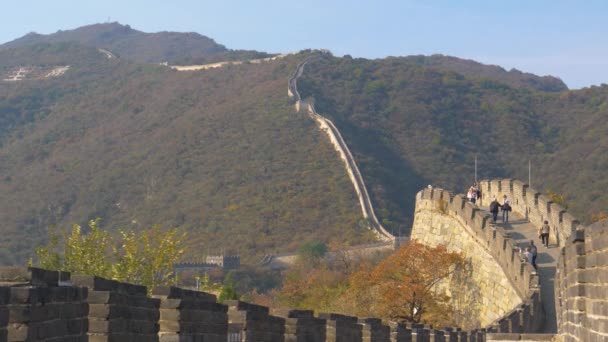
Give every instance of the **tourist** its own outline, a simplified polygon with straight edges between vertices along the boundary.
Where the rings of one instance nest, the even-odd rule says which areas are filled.
[[[549,241],[549,237],[550,227],[548,224],[548,221],[545,220],[543,225],[540,227],[539,232],[539,236],[541,239],[541,243],[545,245],[546,248],[548,248]]]
[[[508,199],[507,195],[504,195],[503,198],[503,203],[501,206],[502,212],[502,216],[503,224],[506,223],[508,223],[508,219],[509,213],[512,209],[509,198]]]
[[[492,202],[490,203],[489,208],[489,209],[492,214],[493,219],[493,223],[496,223],[500,205],[496,198],[494,197]]]
[[[467,193],[467,198],[469,202],[475,204],[476,202],[476,197],[477,195],[473,188],[474,187],[470,187]]]
[[[481,189],[479,187],[477,182],[474,182],[472,186],[474,193],[475,191],[476,197],[476,202],[477,200],[480,204],[481,206],[481,198],[482,194],[481,193]]]
[[[530,263],[534,266],[532,263],[533,257],[533,255],[530,250],[530,247],[526,247],[525,251],[522,253],[523,257],[526,261]]]
[[[536,245],[535,245],[533,240],[530,240],[530,244],[529,248],[532,256],[532,265],[536,270],[537,268],[536,261],[538,252],[537,249]]]

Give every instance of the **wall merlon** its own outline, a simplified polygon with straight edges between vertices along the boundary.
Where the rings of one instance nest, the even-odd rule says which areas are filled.
[[[76,275],[71,277],[72,284],[79,286],[86,287],[92,290],[99,291],[109,291],[134,295],[147,296],[147,288],[144,286],[120,282],[95,276],[81,275]]]

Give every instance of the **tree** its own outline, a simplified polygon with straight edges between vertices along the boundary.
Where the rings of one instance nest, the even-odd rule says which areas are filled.
[[[432,248],[419,243],[415,241],[411,241],[403,246],[394,254],[384,260],[371,270],[365,269],[359,271],[351,276],[351,285],[353,289],[353,294],[362,293],[370,293],[375,298],[373,303],[368,303],[371,314],[388,319],[402,321],[435,323],[450,320],[451,307],[449,303],[449,298],[438,286],[442,281],[447,279],[456,268],[464,263],[464,259],[461,254],[448,251],[446,247],[442,245]]]
[[[307,263],[298,263],[292,267],[286,275],[282,288],[277,293],[278,301],[286,306],[325,312],[338,312],[351,315],[377,317],[388,320],[398,321],[421,322],[440,325],[452,323],[452,308],[448,297],[443,290],[443,283],[457,268],[465,264],[462,254],[447,251],[446,246],[430,247],[412,241],[402,246],[397,252],[378,262],[370,260],[357,262],[346,267],[340,262],[335,263],[325,260],[320,261],[318,265],[314,266]]]
[[[566,211],[571,204],[568,200],[568,196],[565,194],[556,193],[554,192],[550,189],[547,190],[547,195],[551,201],[557,204],[562,206]]]
[[[312,265],[318,265],[320,261],[325,255],[327,252],[327,247],[324,243],[316,241],[311,241],[303,244],[298,248],[297,255],[299,262],[306,263]]]
[[[598,222],[605,219],[608,219],[608,215],[607,213],[603,211],[598,211],[600,212],[596,212],[591,215],[591,222]]]
[[[89,274],[109,278],[112,273],[112,264],[108,259],[108,250],[111,240],[107,232],[99,229],[99,219],[89,221],[90,232],[87,234],[83,234],[81,225],[74,225],[70,235],[64,236],[64,246],[61,254],[58,250],[59,238],[53,233],[51,233],[49,245],[38,247],[36,251],[40,267],[50,269],[55,269],[69,271],[78,274]]]
[[[155,226],[137,235],[132,231],[121,231],[122,239],[120,248],[114,248],[114,255],[117,262],[113,268],[113,278],[122,281],[136,283],[145,285],[150,289],[160,285],[166,285],[171,283],[171,277],[173,273],[173,264],[178,261],[185,251],[182,245],[186,235],[180,234],[176,228],[163,232],[159,226]]]
[[[158,226],[139,232],[120,230],[120,239],[113,240],[108,232],[103,230],[99,226],[99,219],[89,221],[90,231],[85,235],[79,225],[74,225],[71,234],[64,236],[62,249],[59,239],[56,234],[51,234],[49,244],[35,249],[39,266],[43,268],[67,271],[77,274],[93,275],[125,282],[129,282],[147,286],[149,292],[158,285],[168,285],[172,282],[173,264],[178,261],[185,251],[183,245],[186,235],[180,233],[176,228],[164,231]]]

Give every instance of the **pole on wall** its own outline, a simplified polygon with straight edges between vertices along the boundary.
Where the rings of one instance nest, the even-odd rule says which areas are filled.
[[[531,181],[531,160],[529,160],[528,167],[528,177],[529,175],[528,186],[530,187],[532,186]]]
[[[476,184],[477,182],[477,157],[475,154],[475,175],[474,180]]]

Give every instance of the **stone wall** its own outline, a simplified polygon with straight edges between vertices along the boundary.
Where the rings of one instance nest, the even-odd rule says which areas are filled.
[[[3,285],[0,289],[0,322],[2,326],[0,330],[0,341],[31,341],[38,340],[61,341],[86,341],[87,321],[88,308],[85,301],[87,294],[87,289],[78,287],[59,287],[59,272],[50,272],[35,268],[29,269],[12,268],[1,268],[0,277]],[[69,279],[69,274],[62,273],[62,279]]]
[[[518,251],[506,232],[500,227],[490,223],[490,216],[476,208],[461,195],[453,195],[446,191],[437,189],[425,189],[417,194],[415,218],[411,238],[431,246],[444,244],[451,250],[463,252],[469,264],[469,269],[463,270],[461,276],[457,273],[451,280],[452,295],[457,309],[468,308],[463,313],[483,327],[488,327],[500,332],[535,332],[542,324],[543,319],[538,282],[538,278],[531,265],[519,259]]]
[[[376,216],[363,178],[355,160],[339,131],[332,121],[316,112],[314,105],[314,99],[310,98],[303,101],[297,89],[297,80],[303,73],[305,65],[320,56],[313,56],[300,63],[288,81],[288,97],[295,99],[295,107],[296,111],[305,110],[308,116],[317,123],[318,127],[326,134],[330,142],[343,161],[346,169],[359,201],[363,217],[369,220],[371,228],[376,234],[379,239],[387,241],[394,241],[395,237],[384,228]],[[320,51],[324,54],[327,52]]]
[[[333,313],[314,315],[312,311],[287,309],[270,311],[265,307],[240,301],[226,301],[226,305],[217,303],[214,295],[172,287],[159,287],[148,297],[146,287],[89,276],[72,276],[68,273],[31,268],[14,268],[0,267],[0,341],[48,341],[57,342],[96,341],[178,341],[301,342],[333,342],[446,341],[484,341],[487,332],[497,332],[502,329],[499,325],[484,329],[465,332],[458,329],[449,328],[437,329],[419,324],[383,324],[380,319],[351,317]]]
[[[496,197],[501,204],[504,194],[511,200],[513,210],[527,219],[539,228],[546,219],[552,230],[550,234],[550,243],[563,246],[563,242],[567,240],[580,223],[561,206],[553,202],[546,196],[519,180],[507,179],[494,179],[480,181],[480,187],[483,195],[482,204],[486,206]]]
[[[595,224],[585,227],[579,226],[564,244],[558,264],[556,279],[556,304],[558,324],[558,328],[565,341],[608,341],[608,219]]]
[[[225,342],[228,325],[227,307],[216,302],[216,296],[202,292],[186,290],[175,287],[156,287],[153,292],[153,297],[160,299],[160,306],[159,329],[158,333],[160,342],[183,341]]]

